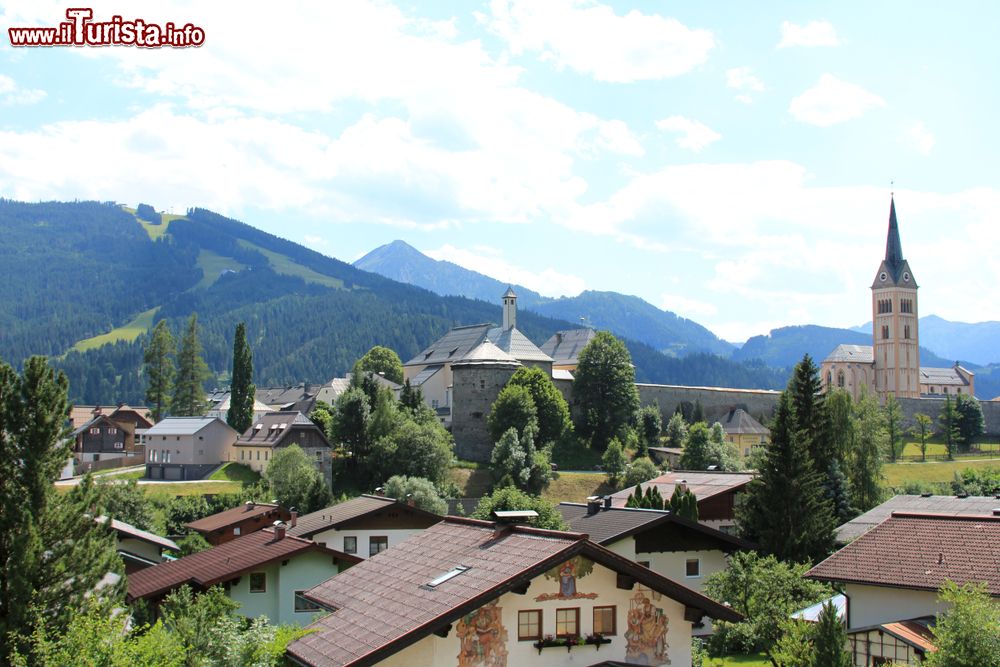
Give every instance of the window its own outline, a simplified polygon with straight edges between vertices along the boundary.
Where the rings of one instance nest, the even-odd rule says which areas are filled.
[[[294,612],[311,612],[320,611],[323,609],[319,605],[303,596],[304,590],[296,590],[294,593]]]
[[[600,606],[593,609],[593,633],[607,636],[616,634],[616,606]]]
[[[685,576],[689,578],[696,578],[701,576],[700,571],[700,559],[687,559],[685,565]]]
[[[343,541],[344,547],[344,552],[348,554],[357,554],[357,536],[345,536]]]
[[[845,376],[844,372],[840,369],[837,376],[837,383],[838,387],[843,388],[845,385]]]
[[[260,458],[260,450],[256,450],[256,458],[259,462]]]
[[[249,585],[251,593],[259,593],[266,592],[266,573],[262,572],[254,572],[249,575]]]
[[[518,641],[542,640],[542,610],[525,610],[518,612]]]
[[[882,339],[888,339],[889,337],[889,326],[887,325],[883,325],[881,329],[882,335]]]
[[[268,459],[269,452],[266,450],[265,449],[264,456],[264,460],[267,461]]]
[[[92,435],[100,435],[101,431],[102,430],[98,427],[93,427],[89,429],[89,433]]]
[[[827,376],[827,387],[832,387],[833,382],[833,378],[832,371],[828,371]]]
[[[385,551],[388,547],[388,540],[387,536],[374,536],[369,538],[369,555],[373,556],[380,552]]]
[[[233,535],[236,536],[240,536],[241,534],[241,527],[237,526],[233,528]]]
[[[114,448],[117,449],[123,449],[124,447],[124,443],[122,442],[115,442],[114,444]]]
[[[908,325],[904,325],[904,338],[906,339],[910,339],[910,326]]]
[[[242,450],[240,452],[240,459],[241,461],[245,460],[245,452],[246,451]]]
[[[114,435],[118,433],[118,429],[114,427],[110,427],[106,430],[108,434]]]
[[[556,635],[560,637],[574,637],[579,635],[579,622],[580,608],[562,608],[556,610]]]

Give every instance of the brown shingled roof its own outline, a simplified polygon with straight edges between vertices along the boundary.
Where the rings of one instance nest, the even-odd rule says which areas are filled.
[[[312,550],[328,553],[347,563],[357,563],[359,558],[317,544],[309,540],[288,536],[278,539],[272,529],[264,529],[188,556],[141,570],[129,575],[127,596],[130,601],[135,599],[157,597],[185,584],[189,584],[204,588],[230,580],[250,570],[278,560],[283,560],[304,552]]]
[[[246,520],[258,517],[263,518],[273,514],[276,518],[281,509],[279,505],[268,503],[256,503],[248,502],[235,508],[217,513],[189,523],[184,526],[200,533],[207,533],[241,523]]]
[[[659,476],[641,484],[644,490],[650,486],[655,486],[663,498],[669,498],[673,493],[676,486],[683,482],[696,496],[699,503],[713,496],[742,488],[754,478],[754,473],[710,471],[695,471],[675,470]],[[623,507],[634,490],[634,486],[622,490],[612,495],[612,502],[615,507]]]
[[[820,580],[936,591],[946,579],[962,584],[969,582],[985,582],[992,596],[1000,596],[1000,516],[950,516],[896,512],[887,519],[810,570],[806,576]]]
[[[289,534],[301,537],[309,537],[323,530],[337,527],[348,521],[397,505],[402,509],[421,515],[426,515],[431,523],[440,521],[442,517],[423,510],[400,503],[393,498],[374,495],[364,494],[330,507],[298,517],[295,527],[289,529]]]
[[[687,605],[701,609],[713,617],[739,621],[740,615],[685,587],[587,540],[586,535],[516,526],[502,527],[491,522],[449,517],[442,522],[361,563],[305,593],[307,597],[337,610],[308,627],[313,631],[288,646],[289,656],[305,664],[327,667],[375,663],[444,628],[458,618],[512,590],[520,588],[559,563],[580,554]],[[460,565],[469,568],[432,589],[427,583]]]

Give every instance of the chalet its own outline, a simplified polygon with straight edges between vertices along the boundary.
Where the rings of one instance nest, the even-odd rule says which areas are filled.
[[[681,518],[669,511],[612,507],[612,500],[609,496],[602,499],[590,499],[586,504],[561,502],[557,508],[572,531],[587,534],[590,540],[644,566],[669,579],[678,581],[701,593],[707,577],[728,568],[727,556],[735,551],[752,549],[753,545],[744,540],[696,522]],[[695,635],[711,634],[711,625],[706,622],[702,627],[694,626]]]
[[[164,556],[164,551],[179,551],[179,547],[174,541],[135,527],[130,524],[103,516],[95,518],[96,522],[106,525],[117,534],[117,551],[124,562],[126,575],[130,575],[139,570],[156,565],[167,560]]]
[[[185,527],[199,533],[211,544],[218,545],[271,526],[277,520],[294,522],[291,512],[276,504],[248,501],[241,506],[220,512],[186,524]]]
[[[312,541],[287,535],[285,524],[277,521],[273,528],[258,531],[176,560],[138,571],[128,577],[127,601],[132,602],[141,599],[156,604],[171,592],[186,584],[196,590],[205,590],[216,585],[222,585],[227,596],[240,604],[239,614],[248,618],[266,616],[272,623],[305,625],[320,610],[319,606],[303,597],[302,593],[335,575],[359,559],[316,544]]]
[[[229,452],[229,460],[246,465],[261,474],[267,466],[270,459],[278,449],[297,443],[325,474],[329,471],[331,446],[322,430],[306,416],[299,412],[287,411],[278,411],[265,413],[254,421],[250,428],[238,438]]]
[[[146,478],[165,480],[189,480],[202,478],[223,462],[227,461],[230,448],[236,442],[238,435],[227,423],[217,418],[195,417],[171,417],[162,420],[145,432],[144,439],[146,450]]]
[[[938,600],[938,590],[946,580],[959,584],[984,582],[990,595],[1000,598],[1000,515],[951,515],[893,512],[889,517],[811,569],[806,577],[833,583],[841,589],[847,600],[846,623],[855,665],[888,664],[893,660],[917,666],[930,648],[929,620],[948,607]]]
[[[363,495],[330,507],[299,517],[296,523],[289,531],[290,535],[306,538],[351,555],[367,558],[387,549],[441,521],[442,517],[387,497],[371,495]]]
[[[735,506],[738,497],[754,477],[754,473],[736,472],[698,471],[673,470],[641,484],[643,489],[654,485],[665,500],[670,498],[676,487],[683,485],[696,495],[698,507],[700,523],[733,535],[736,531]],[[629,497],[634,491],[636,487],[630,487],[611,495],[613,507],[624,507]]]
[[[121,458],[135,454],[137,450],[137,431],[142,432],[152,426],[146,408],[134,408],[123,404],[116,407],[92,406],[82,406],[72,409],[70,419],[73,441],[73,455],[76,463],[90,463]]]
[[[311,632],[289,644],[287,655],[295,664],[331,667],[353,665],[456,665],[460,667],[538,664],[543,665],[614,664],[691,665],[691,627],[705,615],[738,622],[740,615],[687,587],[587,539],[586,535],[487,521],[450,517],[306,592],[304,597],[334,611],[307,627]]]

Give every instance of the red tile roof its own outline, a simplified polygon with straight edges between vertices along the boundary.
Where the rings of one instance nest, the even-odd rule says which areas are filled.
[[[179,547],[174,541],[147,531],[142,530],[130,524],[115,519],[111,519],[111,529],[116,531],[120,535],[149,543],[164,549],[178,551]],[[102,524],[108,523],[108,518],[102,515],[96,518],[95,521]]]
[[[305,515],[298,517],[295,527],[289,529],[289,534],[302,537],[309,537],[321,531],[332,528],[336,528],[348,521],[394,506],[426,517],[429,525],[441,520],[440,516],[400,503],[393,498],[365,494],[330,507]]]
[[[934,643],[934,632],[926,625],[911,620],[882,624],[882,629],[903,641],[926,652],[936,651],[936,647]]]
[[[268,503],[253,503],[249,502],[234,508],[223,511],[186,524],[186,527],[201,533],[207,533],[238,524],[244,521],[258,517],[265,517],[272,514],[276,516],[281,509],[279,505]]]
[[[229,580],[272,562],[286,559],[310,550],[328,553],[346,563],[357,563],[359,558],[324,547],[309,540],[288,536],[277,540],[273,530],[264,529],[188,556],[138,571],[128,576],[128,600],[157,597],[185,584],[206,588]]]
[[[306,596],[337,610],[308,627],[314,631],[289,645],[288,652],[297,662],[326,667],[374,663],[389,656],[509,591],[520,589],[555,565],[580,554],[687,605],[701,609],[713,617],[738,620],[740,615],[685,587],[587,540],[583,534],[535,529],[522,526],[502,528],[491,522],[450,517],[306,592]],[[469,569],[431,589],[427,583],[461,565]]]
[[[696,496],[699,502],[719,494],[741,489],[754,478],[754,473],[707,471],[693,471],[675,470],[659,476],[641,484],[644,490],[651,485],[656,486],[661,496],[665,499],[669,499],[677,485],[683,482]],[[612,502],[615,507],[624,507],[628,497],[634,492],[635,487],[630,487],[612,495]]]
[[[896,512],[887,519],[810,570],[806,576],[820,580],[936,591],[946,579],[962,584],[968,582],[985,582],[991,595],[1000,596],[1000,516],[953,516]]]

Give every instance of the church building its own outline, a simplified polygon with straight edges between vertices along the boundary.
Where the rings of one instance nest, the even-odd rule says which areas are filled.
[[[872,346],[840,345],[821,363],[821,373],[827,389],[838,388],[846,390],[857,400],[863,387],[883,400],[890,395],[900,398],[941,397],[945,395],[974,394],[974,374],[957,363],[951,368],[921,367],[919,354],[918,285],[907,261],[903,256],[894,203],[891,199],[885,257],[879,266],[872,285]]]

